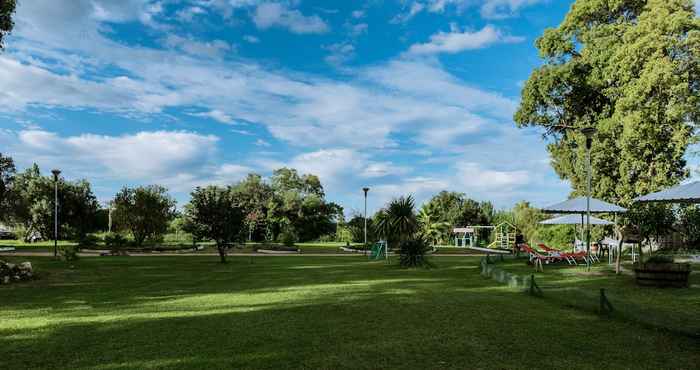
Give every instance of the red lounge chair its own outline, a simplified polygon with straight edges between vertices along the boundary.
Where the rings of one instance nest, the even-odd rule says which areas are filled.
[[[520,245],[521,250],[529,254],[530,261],[534,263],[536,270],[543,271],[542,263],[549,264],[547,263],[560,261],[566,259],[561,256],[548,255],[544,255],[530,247],[530,246],[524,243]]]
[[[585,252],[578,252],[574,253],[564,252],[560,250],[549,247],[542,243],[539,243],[538,246],[539,247],[551,255],[558,256],[563,258],[570,264],[576,265],[578,259],[582,259],[582,260],[586,261],[587,257]]]

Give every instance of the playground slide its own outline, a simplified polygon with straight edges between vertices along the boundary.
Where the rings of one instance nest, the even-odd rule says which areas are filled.
[[[482,252],[489,254],[511,254],[511,251],[499,249],[495,249],[478,247],[473,247],[469,246],[465,248]]]

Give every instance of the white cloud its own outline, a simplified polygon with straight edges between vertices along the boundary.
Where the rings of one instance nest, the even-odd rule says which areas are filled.
[[[254,145],[262,147],[270,147],[271,145],[270,143],[262,139],[257,139],[254,144]]]
[[[369,155],[350,149],[324,149],[301,154],[296,156],[286,163],[275,161],[268,161],[265,166],[270,169],[277,168],[284,166],[295,168],[304,173],[311,173],[319,176],[323,183],[337,190],[346,184],[348,179],[360,178],[369,179],[376,179],[391,176],[400,176],[409,173],[412,169],[408,167],[396,165],[388,161],[380,161],[372,160]]]
[[[453,166],[455,175],[462,187],[466,189],[479,190],[487,190],[503,192],[511,191],[515,188],[527,185],[530,181],[530,176],[527,171],[521,170],[506,171],[483,168],[481,164],[473,162],[458,162]]]
[[[535,5],[549,0],[487,0],[481,7],[481,16],[487,19],[502,19],[511,17],[517,15],[518,11],[525,7]]]
[[[416,54],[456,53],[467,50],[480,49],[498,43],[514,43],[524,41],[522,37],[511,36],[506,34],[492,25],[488,25],[478,31],[472,32],[459,30],[457,26],[453,24],[450,32],[439,32],[430,36],[430,42],[417,44],[412,45],[409,49],[409,53]]]
[[[353,37],[357,37],[363,34],[367,33],[368,28],[368,24],[366,23],[358,23],[360,24],[349,25],[350,32],[350,36]]]
[[[357,19],[362,18],[366,15],[365,14],[364,10],[356,10],[351,13],[352,17]]]
[[[298,10],[290,9],[287,5],[280,3],[262,3],[257,6],[253,19],[254,22],[259,29],[265,29],[273,27],[280,27],[289,29],[291,32],[299,34],[311,34],[324,33],[329,30],[329,27],[318,15],[306,16]]]
[[[175,17],[179,20],[183,22],[191,22],[196,16],[203,15],[207,14],[207,10],[199,6],[191,6],[193,7],[188,7],[181,9],[176,12]]]
[[[450,9],[454,10],[457,14],[461,14],[467,8],[478,6],[482,17],[485,19],[502,19],[516,16],[520,10],[526,7],[549,1],[550,0],[483,0],[479,1],[471,0],[417,0],[410,2],[406,10],[392,19],[393,23],[403,23],[409,21],[421,12],[439,13],[443,13]]]
[[[339,66],[355,57],[355,49],[354,45],[348,42],[341,42],[322,47],[329,52],[329,56],[328,54],[324,59],[326,62],[332,65]]]
[[[212,119],[221,123],[230,124],[234,123],[233,118],[227,114],[219,110],[216,109],[211,111],[194,113],[189,113],[190,115],[198,117],[204,117]]]
[[[121,183],[142,184],[159,183],[179,192],[189,192],[196,186],[204,186],[210,184],[228,184],[242,179],[247,173],[254,172],[253,168],[244,165],[227,163],[217,164],[217,159],[219,137],[182,131],[147,131],[116,136],[85,134],[74,136],[60,136],[56,133],[40,130],[24,130],[15,134],[6,132],[0,136],[0,144],[7,148],[22,166],[29,166],[32,162],[44,169],[57,167],[62,169],[68,178],[88,178],[96,184],[117,180]]]
[[[246,42],[256,44],[254,43],[259,43],[260,41],[258,37],[251,35],[244,35],[243,38]]]
[[[399,14],[392,19],[389,23],[404,23],[410,20],[425,9],[427,7],[423,3],[418,1],[413,1],[410,5],[407,11]]]
[[[139,83],[125,77],[112,78],[101,82],[89,81],[74,75],[59,75],[38,67],[24,64],[4,56],[0,56],[0,80],[3,87],[0,91],[0,105],[6,109],[13,110],[21,109],[30,104],[37,104],[49,106],[59,106],[71,108],[88,107],[121,110],[133,107],[141,107],[145,111],[153,111],[138,102],[139,95],[148,100],[151,93]]]
[[[196,56],[212,58],[221,58],[228,52],[233,50],[233,47],[225,41],[221,40],[215,40],[203,42],[190,38],[178,36],[174,34],[170,34],[166,37],[165,42],[166,46],[180,50],[192,56]]]
[[[18,132],[17,138],[18,142],[16,149],[20,151],[30,151],[35,158],[43,162],[50,161],[54,164],[63,163],[70,163],[83,168],[89,173],[94,172],[93,168],[100,168],[115,176],[136,179],[153,178],[151,177],[165,178],[170,177],[186,169],[201,165],[212,159],[218,138],[214,136],[197,134],[189,132],[167,131],[140,132],[135,134],[116,136],[85,134],[77,136],[61,137],[52,132],[32,130]]]

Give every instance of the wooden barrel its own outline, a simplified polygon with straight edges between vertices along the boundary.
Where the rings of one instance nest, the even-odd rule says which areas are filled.
[[[689,287],[690,264],[684,263],[646,263],[644,264],[635,264],[635,271],[636,281],[638,285],[645,286],[670,287]]]

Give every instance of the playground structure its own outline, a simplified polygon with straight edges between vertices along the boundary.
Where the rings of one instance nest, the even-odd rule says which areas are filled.
[[[495,233],[494,241],[490,244],[489,244],[488,248],[508,249],[512,249],[515,247],[517,240],[518,230],[515,226],[508,222],[502,222],[494,227],[494,235]]]
[[[382,240],[380,240],[373,245],[369,256],[369,260],[379,260],[384,259],[388,260],[388,256],[387,245],[386,241]]]
[[[493,226],[494,225],[482,226],[483,225],[461,227],[452,229],[455,235],[454,242],[454,247],[460,248],[481,249],[492,249],[513,250],[517,240],[518,229],[513,225],[507,222],[503,222]]]

